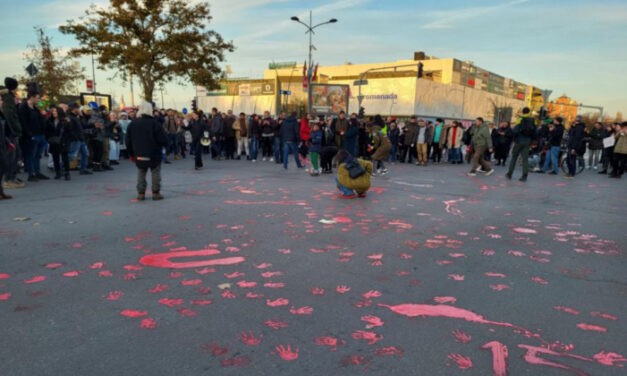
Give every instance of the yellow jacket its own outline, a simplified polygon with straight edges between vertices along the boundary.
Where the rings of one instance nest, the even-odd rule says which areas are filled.
[[[364,193],[370,188],[371,184],[370,180],[373,170],[373,166],[372,162],[363,160],[361,159],[357,159],[358,163],[366,170],[366,173],[362,175],[355,179],[351,179],[347,169],[344,163],[341,163],[338,167],[337,177],[340,184],[348,188],[355,190],[359,194]]]

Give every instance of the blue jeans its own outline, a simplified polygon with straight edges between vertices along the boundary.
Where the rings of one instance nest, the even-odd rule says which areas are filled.
[[[84,142],[79,141],[70,143],[69,154],[71,160],[76,158],[77,154],[80,155],[80,168],[79,166],[80,171],[86,171],[88,164],[89,154],[87,146]]]
[[[179,147],[177,134],[168,133],[167,136],[168,140],[168,144],[166,153],[169,155],[169,154],[173,153],[176,155],[180,154],[179,153]]]
[[[274,159],[276,163],[280,163],[281,153],[281,143],[280,138],[276,137],[275,136],[273,143],[273,149]]]
[[[31,174],[35,174],[35,175],[40,173],[40,160],[46,148],[47,143],[43,135],[37,135],[32,137],[30,160],[31,166],[29,172]]]
[[[389,159],[387,159],[391,162],[395,162],[396,161],[397,149],[397,145],[394,143],[392,143]]]
[[[557,173],[559,172],[558,158],[560,150],[560,146],[551,146],[546,156],[545,157],[545,162],[543,168],[543,172],[548,172],[550,168],[549,169],[550,165],[552,167],[554,172]]]
[[[461,148],[449,148],[448,150],[448,154],[449,162],[452,163],[458,163],[462,162]]]
[[[250,159],[253,160],[257,160],[259,144],[259,140],[253,136],[250,140],[249,150],[250,154]]]
[[[283,143],[283,165],[286,170],[288,167],[288,158],[290,151],[293,153],[297,167],[302,169],[302,165],[300,163],[297,144],[296,143],[291,141],[288,141]]]
[[[356,193],[353,190],[346,187],[342,185],[339,181],[337,177],[335,177],[335,181],[338,189],[342,192],[342,194],[346,196],[353,195]]]

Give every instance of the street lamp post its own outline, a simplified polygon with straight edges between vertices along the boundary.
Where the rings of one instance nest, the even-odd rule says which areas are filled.
[[[308,71],[311,70],[312,60],[312,52],[313,48],[312,41],[312,34],[314,34],[314,29],[325,24],[336,23],[337,19],[333,18],[328,21],[319,24],[313,25],[312,18],[312,10],[309,13],[309,24],[302,22],[298,17],[294,16],[291,17],[291,20],[295,21],[301,24],[307,28],[306,33],[309,33],[308,60],[308,69],[306,72],[307,76],[308,94],[308,111],[311,115],[312,109],[312,99],[311,76]]]

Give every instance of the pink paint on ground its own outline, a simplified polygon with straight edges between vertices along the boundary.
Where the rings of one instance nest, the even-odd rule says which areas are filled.
[[[176,269],[189,268],[196,268],[208,266],[227,265],[233,265],[241,263],[245,261],[245,258],[241,257],[231,257],[199,261],[179,262],[171,261],[171,259],[183,258],[188,257],[214,256],[220,253],[220,251],[213,249],[203,249],[205,250],[192,251],[170,252],[147,255],[143,257],[139,260],[140,264],[147,266],[162,268],[172,268]]]
[[[112,216],[113,213],[110,211],[105,211],[101,213],[103,214],[101,215],[108,216]]]
[[[51,269],[56,269],[60,267],[64,266],[64,263],[49,263],[45,265],[46,268]],[[1,277],[0,279],[2,279]]]
[[[601,364],[609,366],[613,366],[622,367],[623,365],[618,363],[627,362],[627,358],[617,353],[613,352],[607,352],[601,351],[593,356],[594,360]]]
[[[619,318],[613,315],[596,311],[592,311],[594,312],[590,312],[590,315],[596,317],[604,318],[604,319],[616,321]]]
[[[65,277],[69,277],[71,278],[79,276],[81,273],[82,272],[78,271],[74,270],[76,271],[69,271],[62,274]]]
[[[512,231],[517,233],[526,234],[537,234],[537,231],[533,229],[520,227],[517,227],[512,230]]]
[[[483,345],[481,349],[486,349],[491,350],[492,354],[493,364],[493,376],[507,376],[508,372],[508,348],[503,344],[494,340]]]
[[[507,252],[509,253],[507,254],[517,257],[522,257],[527,255],[523,252],[515,250],[511,250]]]
[[[9,292],[5,293],[0,294],[0,301],[6,301],[10,298],[12,294]]]
[[[266,300],[266,305],[273,307],[285,306],[289,305],[289,300],[284,298],[278,298],[274,300]]]
[[[437,297],[434,297],[433,300],[436,303],[441,304],[445,304],[449,303],[451,304],[455,304],[457,300],[455,297],[449,296],[441,296]]]
[[[365,340],[370,345],[372,345],[378,342],[383,339],[383,336],[374,332],[359,330],[352,334],[352,338],[356,339],[357,340]]]
[[[314,340],[314,344],[318,345],[319,346],[326,346],[331,347],[331,351],[337,351],[337,348],[339,344],[339,340],[337,338],[329,336],[324,336],[322,337],[316,337]]]
[[[471,335],[470,335],[465,332],[461,330],[455,330],[451,332],[451,333],[455,339],[456,342],[463,343],[469,343],[472,339]]]
[[[104,263],[102,262],[94,262],[96,263],[92,263],[89,267],[91,269],[102,269],[104,265]]]
[[[242,205],[274,205],[297,206],[307,206],[308,204],[307,202],[303,201],[257,201],[235,200],[225,200],[224,202],[225,204]]]
[[[576,326],[582,330],[587,331],[606,332],[607,332],[607,328],[601,326],[590,324],[584,323],[580,323]]]
[[[346,367],[348,366],[363,365],[367,365],[371,363],[371,359],[368,357],[356,355],[350,355],[343,357],[341,361],[342,366]]]
[[[222,291],[221,296],[222,298],[227,299],[235,299],[236,297],[236,295],[234,293],[227,289],[227,290]]]
[[[104,271],[99,271],[98,275],[100,276],[98,277],[111,277],[113,276],[112,272],[107,270],[102,270]]]
[[[588,376],[587,372],[565,365],[544,359],[539,356],[539,354],[545,354],[553,356],[572,358],[587,361],[591,361],[591,359],[565,353],[561,353],[542,347],[519,344],[518,347],[526,350],[526,354],[523,356],[523,360],[530,364],[550,367],[562,369],[569,371],[579,376]]]
[[[535,276],[530,279],[535,283],[545,285],[549,284],[549,282],[547,280],[537,276]]]
[[[280,345],[275,347],[275,350],[278,356],[280,356],[283,360],[288,361],[292,361],[297,359],[299,355],[299,349],[297,348],[292,349],[290,345]]]
[[[466,200],[463,198],[459,198],[461,199],[444,201],[443,202],[445,206],[445,211],[450,214],[461,217],[463,217],[463,213],[462,212],[457,206],[458,203],[463,202]]]
[[[142,319],[140,323],[140,328],[147,329],[154,329],[156,326],[156,320],[152,318],[144,318],[146,319]]]
[[[464,275],[456,274],[450,274],[447,276],[455,281],[463,281],[465,280],[465,276]]]
[[[143,317],[148,315],[148,312],[146,311],[132,310],[128,309],[120,312],[120,314],[126,317],[135,318]]]
[[[351,288],[347,286],[343,285],[340,285],[336,287],[336,292],[340,294],[344,294],[351,290]]]
[[[580,311],[572,308],[561,306],[554,306],[553,309],[567,313],[573,315],[579,315],[580,313]]]
[[[116,301],[120,299],[125,294],[121,291],[110,291],[104,298],[107,300],[112,301]]]
[[[262,273],[261,272],[261,276],[264,278],[271,278],[284,275],[283,274],[283,272],[277,271],[270,271]]]
[[[304,307],[297,308],[293,307],[290,308],[290,313],[296,315],[311,315],[313,312],[313,308],[312,308],[308,306],[304,306]]]
[[[507,289],[511,289],[512,288],[508,285],[502,284],[492,284],[488,286],[495,291],[502,291]]]
[[[0,273],[0,280],[7,279],[9,279],[11,277],[10,274],[6,273]]]
[[[255,265],[254,264],[255,268],[260,269],[266,269],[272,267],[272,264],[270,263],[261,263],[263,264]]]
[[[462,370],[468,369],[473,367],[473,365],[472,361],[469,357],[456,353],[452,353],[448,355],[448,359],[449,359],[455,363],[459,369],[464,369]]]
[[[246,294],[246,298],[251,299],[260,299],[266,296],[264,294],[260,294],[251,292],[247,292]]]
[[[448,253],[449,257],[454,258],[462,258],[467,256],[463,253]]]
[[[380,292],[376,290],[371,290],[361,295],[366,299],[377,298],[382,296],[381,292]]]
[[[407,230],[413,228],[413,225],[410,224],[397,219],[398,220],[395,220],[388,222],[388,225],[394,226],[402,230]]]
[[[151,293],[159,293],[165,291],[169,289],[169,286],[167,285],[161,284],[157,284],[156,286],[151,289],[147,290]]]
[[[314,295],[321,296],[325,294],[325,290],[326,289],[322,288],[315,287],[310,289],[311,294]]]
[[[285,328],[289,325],[286,322],[278,320],[268,320],[263,324],[275,330],[279,330],[280,329]]]
[[[231,273],[224,273],[225,277],[229,279],[233,279],[245,276],[245,273],[239,272],[235,272]]]
[[[264,287],[268,288],[279,289],[285,287],[285,283],[279,282],[266,282],[268,283],[264,283]]]
[[[257,286],[258,284],[257,282],[251,281],[246,281],[242,280],[244,281],[238,281],[236,284],[241,288],[253,288]]]
[[[404,350],[401,348],[393,346],[388,346],[390,347],[385,347],[376,349],[373,353],[377,356],[395,356],[402,357],[404,354]]]
[[[488,277],[499,278],[506,278],[506,275],[502,273],[491,272],[487,272],[483,274]]]
[[[256,346],[260,344],[262,340],[263,335],[255,336],[255,334],[251,331],[247,332],[242,332],[239,337],[240,341],[246,345],[251,346]]]
[[[195,311],[191,309],[185,308],[178,308],[177,311],[181,316],[190,317],[196,316],[198,313]]]
[[[224,358],[220,360],[220,365],[223,367],[241,367],[250,365],[252,362],[250,358],[248,356],[244,355],[239,355],[229,358]]]
[[[361,321],[363,321],[367,323],[366,325],[366,329],[371,329],[376,327],[380,327],[384,325],[384,322],[379,317],[372,315],[361,316]]]
[[[182,305],[184,302],[184,300],[182,299],[175,299],[163,298],[158,300],[158,303],[169,307],[173,307]]]
[[[27,284],[32,284],[41,282],[46,280],[48,278],[44,276],[36,276],[24,281],[24,283]]]
[[[334,220],[338,223],[352,223],[352,219],[348,217],[340,216],[336,217],[334,217],[333,220]]]
[[[195,270],[196,273],[202,275],[210,274],[211,273],[215,273],[216,271],[216,269],[214,268],[210,268],[206,267],[204,268]]]

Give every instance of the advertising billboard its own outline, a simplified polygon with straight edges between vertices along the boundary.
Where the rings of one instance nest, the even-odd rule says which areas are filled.
[[[314,115],[337,115],[341,111],[348,112],[348,105],[350,93],[349,85],[312,84],[311,90],[312,94],[312,111]]]

